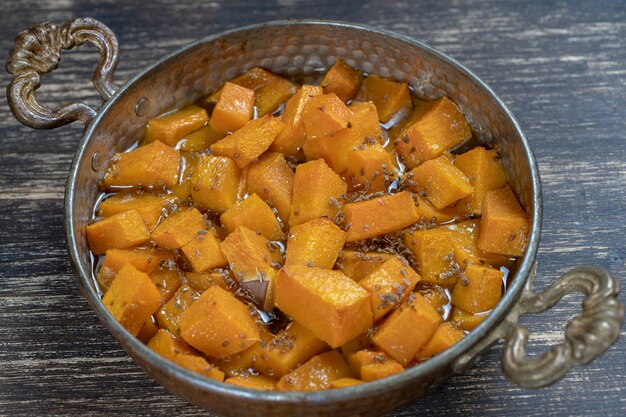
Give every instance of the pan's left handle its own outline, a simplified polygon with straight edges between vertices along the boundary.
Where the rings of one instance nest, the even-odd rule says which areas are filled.
[[[93,84],[105,102],[115,93],[114,72],[118,62],[118,43],[114,34],[106,25],[92,18],[77,18],[61,26],[47,22],[36,25],[22,32],[17,36],[5,68],[13,77],[7,88],[7,99],[11,110],[16,118],[25,125],[37,129],[52,129],[79,120],[87,124],[96,116],[96,110],[82,102],[74,102],[49,109],[39,104],[35,98],[35,91],[41,86],[40,79],[41,75],[51,72],[59,66],[61,51],[70,49],[87,41],[95,45],[99,50],[101,57],[92,78]]]

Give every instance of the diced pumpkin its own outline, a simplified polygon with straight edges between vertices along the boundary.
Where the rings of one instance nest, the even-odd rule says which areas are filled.
[[[162,307],[158,311],[156,315],[157,322],[160,328],[165,329],[177,336],[179,335],[180,321],[180,317],[183,311],[187,309],[198,297],[198,293],[188,285],[182,285],[170,300]]]
[[[105,199],[99,204],[97,212],[98,217],[108,217],[134,209],[139,212],[149,230],[153,229],[163,215],[163,211],[165,199],[152,194],[145,193],[140,195],[130,192],[126,192],[113,195]]]
[[[279,106],[293,95],[297,90],[297,85],[284,78],[259,67],[256,67],[230,81],[233,83],[254,90],[255,96],[255,105],[259,118],[278,109]]]
[[[100,288],[104,293],[108,289],[117,272],[127,263],[129,263],[142,272],[149,273],[155,270],[158,270],[161,262],[171,259],[176,259],[176,255],[170,252],[153,249],[143,248],[145,249],[110,249],[106,251],[105,258],[98,272],[97,279]]]
[[[221,215],[220,220],[227,233],[231,233],[239,226],[245,226],[248,228],[260,233],[269,240],[279,240],[283,239],[284,235],[280,225],[272,209],[254,192],[249,197],[233,206],[232,206]]]
[[[181,285],[181,274],[179,270],[175,269],[165,270],[161,271],[160,269],[149,274],[150,278],[160,293],[160,301],[159,306],[163,306],[170,300]]]
[[[454,166],[446,156],[441,156],[435,159],[427,161],[410,171],[407,177],[412,190],[425,196],[438,210],[453,204],[458,200],[468,196],[473,193],[473,188],[468,179],[463,172]]]
[[[373,314],[374,322],[383,317],[392,310],[408,296],[413,290],[415,286],[419,281],[420,277],[405,261],[398,257],[394,256],[388,260],[366,277],[358,282],[361,286],[371,293],[371,307]]]
[[[254,111],[254,91],[230,82],[226,82],[220,91],[219,97],[213,110],[209,124],[213,130],[221,133],[234,132],[241,128],[252,118]]]
[[[93,253],[97,255],[103,254],[110,249],[124,249],[139,245],[145,242],[150,238],[150,234],[146,225],[142,217],[138,211],[134,209],[111,216],[86,226],[86,236],[90,247]]]
[[[279,261],[279,253],[271,251],[269,247],[269,241],[263,236],[244,226],[239,226],[221,242],[221,249],[231,267],[230,268],[233,272],[238,280],[245,278],[253,278],[258,279],[260,274],[269,274],[273,269],[272,263]]]
[[[348,357],[348,362],[354,375],[367,382],[383,378],[403,371],[404,367],[383,352],[366,349],[351,353]]]
[[[341,346],[341,351],[345,358],[347,359],[351,353],[361,350],[366,349],[371,347],[372,345],[371,341],[367,332],[366,332],[349,341],[345,343]]]
[[[278,273],[276,278],[275,301],[277,307],[313,332],[318,338],[324,341],[334,348],[338,347],[367,330],[372,325],[372,313],[370,307],[370,297],[369,293],[340,271],[326,270],[303,266],[293,265],[283,267]]]
[[[292,199],[294,174],[282,155],[277,153],[266,152],[257,163],[250,164],[247,179],[247,189],[249,193],[255,193],[269,205],[277,210],[281,219],[286,222],[289,217]]]
[[[103,304],[116,320],[127,330],[135,337],[142,327],[145,321],[149,320],[152,315],[159,306],[160,294],[148,275],[138,270],[130,264],[126,264],[117,274],[109,289],[105,294],[102,300]]]
[[[217,285],[227,290],[233,289],[234,283],[227,270],[222,271],[224,272],[201,273],[195,272],[186,272],[185,277],[189,285],[190,285],[197,291],[201,293],[213,285]]]
[[[430,358],[443,352],[451,347],[464,337],[465,333],[451,322],[446,322],[441,324],[430,340],[418,353],[416,358],[419,362]]]
[[[330,388],[331,381],[352,376],[349,367],[339,352],[333,350],[313,357],[307,362],[290,373],[282,377],[277,384],[277,389],[283,391],[314,391],[328,389]]]
[[[146,320],[139,331],[136,336],[142,343],[147,344],[154,336],[159,330],[156,323],[152,316]]]
[[[211,145],[224,137],[224,134],[210,125],[206,126],[194,131],[184,137],[183,138],[180,143],[180,151],[199,152],[207,150]]]
[[[423,108],[419,109],[418,117],[401,131],[395,143],[397,152],[403,159],[403,163],[409,168],[413,168],[424,162],[438,157],[448,150],[470,138],[472,134],[469,126],[464,116],[458,108],[456,104],[444,96],[443,98],[426,104]]]
[[[502,283],[503,272],[492,268],[474,265],[470,265],[464,272],[464,277],[458,281],[452,293],[452,304],[470,313],[477,313],[493,309],[498,303],[502,294]]]
[[[285,125],[278,118],[268,115],[262,118],[248,121],[243,127],[210,146],[213,155],[229,157],[236,163],[239,168],[242,168],[250,163],[266,151],[279,133],[284,129]]]
[[[344,222],[348,232],[347,242],[352,242],[386,234],[400,230],[411,225],[419,220],[419,216],[413,199],[409,191],[403,191],[396,194],[386,195],[382,197],[376,197],[369,200],[353,203],[345,204],[344,209],[345,217]]]
[[[145,133],[144,143],[150,143],[155,141],[159,141],[172,147],[176,145],[181,138],[190,133],[204,126],[209,120],[206,110],[200,107],[192,105],[171,113],[155,118],[149,119]]]
[[[440,324],[440,316],[433,307],[424,297],[417,293],[413,293],[409,296],[408,300],[399,306],[384,322],[376,331],[371,338],[372,342],[391,357],[404,366],[408,365],[419,351],[426,345]]]
[[[351,112],[347,106],[338,98],[336,94],[332,93],[330,94],[319,95],[311,97],[304,106],[301,117],[306,135],[307,140],[311,140],[322,137],[334,134],[341,129],[346,128],[350,119]]]
[[[177,212],[171,214],[158,225],[151,234],[151,239],[155,241],[159,247],[169,249],[179,249],[192,240],[197,236],[199,232],[206,230],[207,226],[204,216],[195,208]]]
[[[193,152],[181,151],[181,164],[182,172],[180,175],[180,180],[178,184],[171,188],[172,196],[177,198],[182,202],[188,201],[191,195],[191,178],[200,158],[199,154]]]
[[[369,192],[373,193],[381,191],[386,191],[389,185],[394,181],[396,176],[390,155],[381,145],[376,142],[367,146],[360,146],[348,153],[347,162],[347,167],[345,175],[349,180],[351,189],[363,189]]]
[[[208,155],[200,158],[192,175],[191,180],[191,194],[194,201],[199,207],[210,210],[217,213],[222,213],[237,202],[238,196],[240,180],[240,170],[236,164],[232,159],[225,157],[217,157]]]
[[[370,274],[386,261],[391,258],[393,255],[381,252],[369,252],[365,253],[353,250],[347,249],[341,252],[339,259],[337,263],[337,268],[354,280],[358,282]]]
[[[290,230],[288,238],[285,265],[301,265],[326,269],[332,269],[344,245],[346,237],[346,233],[337,226],[330,220],[326,218],[318,218],[295,226]]]
[[[146,187],[156,186],[163,184],[170,188],[174,187],[178,182],[179,174],[180,152],[157,140],[149,144],[139,147],[127,152],[117,154],[106,173],[102,184],[109,189],[117,187],[139,186]]]
[[[315,355],[325,350],[328,346],[305,327],[297,322],[292,322],[287,328],[281,331],[276,335],[267,343],[262,343],[255,361],[255,368],[266,375],[278,377],[282,376],[290,372],[299,365],[303,364]]]
[[[247,375],[245,376],[237,376],[228,378],[223,382],[230,384],[246,388],[256,389],[261,390],[272,391],[276,389],[276,380],[270,377],[262,375]]]
[[[248,307],[234,297],[234,295],[218,286],[211,286],[194,303],[181,314],[180,321],[180,333],[183,339],[193,347],[210,356],[232,355],[244,350],[260,340],[260,333],[254,320],[250,315]]]
[[[200,356],[192,355],[177,355],[174,362],[183,367],[194,372],[198,373],[207,377],[221,382],[224,381],[224,373],[215,366],[207,361],[206,359]]]
[[[485,195],[483,203],[483,214],[480,224],[480,232],[477,246],[481,251],[515,257],[522,256],[527,244],[530,225],[529,218],[520,205],[508,184],[504,189],[488,191]]]
[[[336,389],[339,388],[343,388],[356,385],[360,385],[360,384],[364,383],[364,381],[357,379],[348,377],[346,378],[340,378],[330,382],[330,388]]]
[[[511,267],[513,259],[507,256],[484,252],[477,248],[477,244],[480,233],[480,219],[475,219],[443,226],[454,234],[452,242],[454,249],[454,255],[455,261],[464,271],[469,264],[488,265],[497,268],[501,266]]]
[[[181,250],[191,265],[194,272],[205,272],[211,269],[222,267],[226,267],[229,263],[221,251],[220,244],[220,240],[213,234],[205,230],[199,230],[196,234],[190,241],[181,247]]]
[[[450,294],[449,290],[445,288],[438,285],[430,285],[426,286],[422,285],[417,291],[433,306],[442,317],[446,314],[446,310],[450,308]]]
[[[339,197],[346,193],[347,189],[347,184],[321,159],[298,165],[294,176],[293,197],[290,210],[289,221],[290,228],[313,219],[326,216],[332,219],[339,212],[340,208],[338,201]]]
[[[301,118],[304,107],[311,97],[321,95],[323,92],[321,86],[303,85],[294,96],[287,101],[281,120],[285,124],[285,128],[280,132],[270,147],[270,150],[289,156],[296,156],[301,149],[303,143],[306,138],[306,134],[304,128]]]
[[[407,83],[403,82],[401,83],[385,79],[374,75],[370,75],[363,80],[357,99],[361,101],[372,101],[377,109],[378,115],[380,122],[385,123],[389,121],[393,116],[401,111],[408,111],[411,106],[411,100]]]
[[[343,101],[345,102],[351,99],[358,91],[362,80],[362,76],[360,72],[348,66],[346,63],[339,58],[326,73],[321,83],[325,94],[334,93]]]
[[[239,376],[246,376],[250,375],[250,368],[253,368],[257,359],[260,355],[261,349],[261,344],[265,345],[270,343],[274,336],[271,333],[266,326],[258,326],[260,340],[248,348],[233,355],[220,357],[218,364],[221,369],[230,377]]]
[[[453,287],[457,281],[458,277],[454,262],[454,257],[453,236],[451,231],[442,227],[423,230],[409,230],[404,233],[404,243],[411,250],[415,256],[417,265],[417,271],[421,276],[424,283],[439,285],[446,287]]]
[[[488,316],[488,312],[479,313],[475,314],[470,313],[458,307],[454,307],[452,311],[452,321],[461,329],[465,331],[472,331]]]
[[[445,207],[441,209],[438,209],[431,204],[428,200],[419,196],[415,197],[418,212],[421,220],[426,224],[431,223],[437,225],[449,222],[459,217],[456,207]]]
[[[480,215],[482,212],[482,205],[485,192],[503,188],[507,183],[505,171],[495,150],[487,150],[483,147],[477,147],[456,157],[454,166],[461,170],[468,178],[474,190],[472,194],[460,200],[456,203],[457,210],[461,213],[472,215]]]

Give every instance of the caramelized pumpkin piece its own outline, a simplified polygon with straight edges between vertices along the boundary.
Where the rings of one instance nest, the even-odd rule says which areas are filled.
[[[245,376],[238,376],[227,378],[224,382],[241,387],[262,390],[272,391],[276,389],[276,380],[270,377],[262,375],[247,375]]]
[[[301,366],[297,368],[292,372],[282,377],[277,384],[278,390],[285,391],[314,391],[328,389],[331,387],[331,381],[352,376],[349,367],[339,352],[333,350],[314,357]]]
[[[283,221],[288,221],[292,200],[294,174],[282,155],[278,153],[266,152],[258,162],[250,165],[247,178],[247,188],[249,193],[255,193],[269,205],[277,210],[279,215]]]
[[[454,307],[452,311],[452,321],[461,329],[465,331],[472,331],[488,316],[488,312],[484,312],[475,314],[470,313],[458,307]]]
[[[220,132],[210,125],[208,125],[192,132],[184,137],[183,138],[180,143],[180,151],[197,152],[201,152],[207,150],[211,145],[224,137],[224,133]]]
[[[218,100],[213,110],[209,124],[213,130],[223,133],[234,132],[241,128],[252,118],[254,111],[254,91],[230,82],[226,82],[220,91]]]
[[[268,115],[260,119],[251,120],[240,129],[213,144],[210,148],[213,155],[228,157],[235,161],[238,167],[242,168],[250,163],[257,158],[268,149],[278,134],[286,127],[278,118]]]
[[[337,268],[354,280],[358,282],[370,274],[386,261],[392,258],[393,255],[381,252],[369,252],[365,253],[353,250],[347,249],[341,252],[339,259],[337,263]]]
[[[373,193],[381,191],[386,191],[389,185],[394,181],[396,176],[390,155],[379,143],[375,142],[366,146],[359,146],[348,153],[346,175],[350,180],[351,189],[363,189],[369,192]]]
[[[346,233],[337,226],[330,220],[326,218],[314,219],[291,228],[288,239],[286,254],[286,265],[301,265],[328,269],[332,269],[339,254],[344,245],[346,237]]]
[[[97,279],[100,288],[103,292],[107,291],[117,272],[127,263],[129,263],[142,272],[150,274],[152,272],[159,269],[161,262],[176,259],[176,255],[170,252],[153,249],[110,249],[106,251],[105,259],[98,272]]]
[[[528,217],[520,205],[509,185],[500,190],[488,191],[485,195],[483,203],[483,215],[480,225],[480,233],[478,241],[478,248],[483,251],[508,256],[518,257],[523,255],[527,242],[530,225]]]
[[[420,276],[401,258],[394,256],[385,262],[368,276],[358,282],[361,286],[371,293],[371,307],[373,314],[374,322],[383,317],[393,309],[409,295],[420,280]]]
[[[157,322],[160,328],[166,329],[177,336],[179,335],[180,321],[180,316],[198,297],[198,293],[188,285],[182,285],[164,306],[159,309],[156,315]]]
[[[147,126],[144,139],[144,143],[150,143],[155,141],[159,141],[172,147],[176,145],[178,141],[186,135],[204,126],[209,120],[206,110],[200,107],[192,105],[177,111],[155,118],[149,120]]]
[[[402,365],[407,366],[413,359],[418,351],[426,345],[440,324],[440,316],[428,301],[418,293],[412,293],[406,301],[393,312],[376,331],[371,338],[373,343]]]
[[[349,203],[344,206],[345,218],[344,222],[348,228],[348,233],[347,242],[352,242],[401,230],[418,221],[419,217],[415,204],[410,192],[406,191],[381,197],[376,197],[369,200],[353,203]]]
[[[139,331],[136,336],[142,343],[147,344],[154,336],[159,330],[155,321],[153,317],[151,317],[147,320],[146,320]]]
[[[441,156],[435,159],[427,161],[410,171],[407,177],[412,190],[425,196],[437,209],[441,209],[454,203],[460,199],[468,196],[473,193],[473,188],[468,179],[463,172],[454,166],[446,156]]]
[[[500,300],[502,292],[502,284],[503,272],[496,269],[474,265],[470,265],[464,272],[464,277],[458,281],[452,293],[452,304],[470,313],[477,313],[490,310],[494,308]]]
[[[229,292],[217,286],[211,286],[192,305],[181,314],[180,321],[180,332],[183,339],[193,347],[210,356],[232,355],[244,350],[260,340],[260,335],[254,320],[250,315],[248,307],[236,298]]]
[[[428,343],[418,353],[416,358],[419,362],[430,358],[443,352],[451,347],[464,337],[465,333],[457,327],[452,322],[447,322],[441,324]]]
[[[290,228],[313,219],[326,216],[332,219],[340,211],[340,205],[337,200],[341,195],[345,194],[347,190],[347,185],[323,160],[319,159],[314,161],[308,162],[297,166],[294,178],[293,196],[289,219]]]
[[[272,210],[257,194],[253,193],[249,197],[226,210],[220,217],[220,221],[228,234],[232,233],[238,226],[244,226],[261,234],[269,240],[279,240],[283,239],[284,235],[276,217]]]
[[[206,230],[199,230],[193,239],[181,247],[181,250],[191,265],[194,272],[204,272],[208,270],[220,267],[224,267],[228,265],[228,261],[223,254],[220,247],[220,240],[212,233]]]
[[[477,244],[480,233],[480,219],[474,219],[462,222],[446,225],[445,228],[451,231],[453,235],[452,243],[454,248],[454,258],[456,263],[464,270],[471,264],[486,266],[498,267],[503,266],[509,267],[513,264],[513,259],[506,256],[484,252],[477,248]]]
[[[334,348],[338,347],[367,330],[372,325],[372,314],[370,306],[370,294],[348,277],[339,271],[311,268],[304,266],[293,265],[284,267],[277,273],[275,295],[276,306],[313,332],[318,338],[324,341]]]
[[[142,217],[137,210],[130,210],[98,221],[86,226],[86,236],[90,247],[93,253],[97,255],[103,254],[110,249],[123,249],[139,245],[145,242],[150,238],[150,234]]]
[[[446,151],[463,142],[471,137],[471,130],[464,116],[454,102],[445,97],[427,104],[417,110],[419,117],[402,130],[395,142],[397,152],[403,159],[403,163],[409,168],[413,168],[428,160],[439,157]]]
[[[334,93],[343,101],[345,102],[351,99],[358,91],[363,77],[360,72],[348,66],[345,62],[340,59],[338,59],[326,73],[321,83],[325,94]]]
[[[163,215],[163,210],[166,199],[150,193],[141,194],[141,195],[130,192],[111,195],[101,202],[98,207],[98,217],[107,217],[133,209],[137,210],[140,214],[149,230],[153,229],[159,221]]]
[[[336,389],[337,388],[343,388],[356,385],[360,385],[360,384],[364,383],[364,381],[357,379],[348,377],[346,378],[340,378],[331,382],[330,384],[330,388]]]
[[[362,350],[353,353],[348,356],[348,362],[354,374],[362,380],[366,382],[377,380],[402,372],[405,368],[383,352],[368,350]]]
[[[424,224],[433,224],[438,225],[442,223],[446,223],[456,219],[459,215],[455,207],[445,207],[441,209],[438,209],[432,205],[429,201],[422,197],[416,196],[415,198],[418,212],[421,220]]]
[[[385,123],[389,121],[393,116],[401,111],[407,111],[411,106],[411,100],[407,83],[400,83],[385,79],[374,75],[370,75],[363,80],[359,94],[357,99],[361,101],[372,101],[377,109],[378,115],[380,122]]]
[[[237,202],[240,180],[240,171],[238,167],[232,159],[225,157],[217,157],[208,155],[200,158],[194,171],[191,178],[191,194],[194,201],[199,207],[218,213],[222,213]]]
[[[158,270],[149,274],[150,278],[160,293],[160,298],[159,307],[163,306],[170,300],[181,285],[181,274],[179,270],[175,269],[166,269],[164,270]]]
[[[102,300],[103,304],[120,324],[134,336],[138,334],[144,323],[156,311],[159,306],[160,294],[148,275],[138,270],[130,264],[126,264],[117,274],[109,289],[105,294]]]
[[[151,238],[156,242],[159,247],[169,249],[179,249],[192,240],[207,227],[205,218],[196,208],[191,209],[170,214],[166,219],[162,221],[152,233]]]
[[[106,173],[103,182],[104,186],[109,189],[116,187],[140,186],[147,187],[163,184],[170,188],[174,187],[178,183],[180,155],[178,151],[157,140],[149,144],[135,148],[131,151],[117,154]]]
[[[237,77],[230,81],[232,83],[254,90],[255,96],[255,104],[259,118],[273,112],[296,92],[297,88],[296,84],[282,77],[272,73],[260,67],[256,67]]]
[[[304,106],[301,117],[303,122],[307,140],[311,140],[322,137],[335,134],[339,130],[347,127],[351,114],[349,108],[338,98],[335,93],[312,96]]]
[[[465,214],[474,215],[480,215],[482,212],[482,205],[485,192],[502,188],[507,184],[506,175],[499,158],[498,153],[494,150],[487,150],[482,147],[477,147],[456,157],[454,165],[466,175],[474,189],[473,193],[469,196],[459,200],[456,204],[458,211]]]
[[[189,285],[190,285],[197,291],[201,293],[213,285],[217,285],[227,290],[234,288],[234,283],[227,270],[222,270],[222,272],[201,273],[195,272],[186,272],[185,277]]]
[[[446,287],[453,287],[457,281],[458,277],[454,262],[454,257],[453,236],[451,231],[442,227],[423,230],[409,230],[404,233],[404,241],[406,246],[412,251],[415,256],[417,266],[417,270],[425,283],[439,285]]]

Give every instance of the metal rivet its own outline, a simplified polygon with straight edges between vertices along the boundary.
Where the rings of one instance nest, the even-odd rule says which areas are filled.
[[[139,100],[138,100],[135,106],[135,114],[140,117],[145,116],[148,112],[150,106],[150,102],[147,98],[143,98]]]
[[[92,154],[91,163],[91,167],[94,172],[98,172],[101,164],[99,151],[98,153],[97,151]]]

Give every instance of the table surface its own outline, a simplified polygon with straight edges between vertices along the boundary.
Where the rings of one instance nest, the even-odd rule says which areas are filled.
[[[357,0],[274,1],[148,2],[78,1],[2,0],[0,18],[0,50],[5,58],[17,33],[35,23],[50,21],[60,24],[77,16],[94,16],[116,32],[122,52],[116,76],[119,85],[157,58],[197,38],[238,26],[280,18],[325,18],[363,23],[411,36],[445,52],[467,65],[494,89],[515,114],[528,137],[538,161],[544,189],[543,233],[540,246],[538,287],[543,288],[576,264],[595,264],[610,270],[626,286],[626,3],[618,1],[550,1],[518,2],[493,0],[453,2],[434,0],[420,2]],[[5,97],[0,99],[0,415],[207,415],[156,384],[132,361],[100,323],[79,292],[67,258],[63,233],[63,194],[68,169],[83,128],[79,123],[52,131],[35,131],[20,125],[9,112]],[[397,416],[427,415],[514,416],[626,415],[626,390],[622,381],[626,370],[626,336],[607,352],[588,366],[575,366],[560,383],[538,390],[522,389],[505,380],[500,369],[501,343],[490,348],[479,365],[453,379],[432,394],[393,414]],[[93,47],[81,47],[64,55],[60,70],[45,77],[38,96],[46,103],[80,100],[98,106],[98,100],[89,79],[98,57]],[[546,313],[523,318],[532,332],[530,352],[539,353],[563,339],[564,322],[580,311],[581,297],[571,296]],[[0,84],[6,86],[10,77],[0,71]]]

